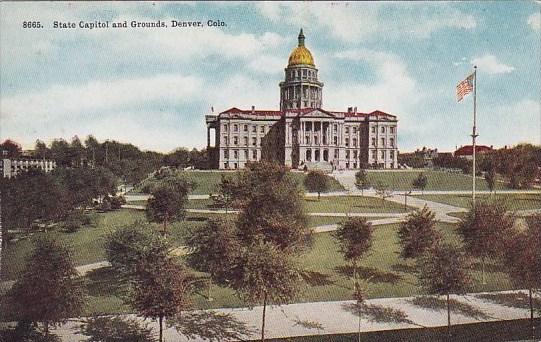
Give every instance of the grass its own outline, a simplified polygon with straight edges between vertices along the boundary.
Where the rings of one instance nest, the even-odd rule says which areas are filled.
[[[447,327],[406,329],[371,332],[361,332],[361,341],[366,342],[415,342],[420,341],[443,342],[455,341],[470,342],[497,342],[526,340],[531,338],[530,331],[530,321],[524,319],[520,320],[513,320],[468,324],[464,324],[451,326],[451,339],[447,334]],[[351,334],[339,334],[285,338],[279,339],[269,339],[270,342],[358,342],[358,334],[353,333]],[[541,319],[534,320],[537,327],[541,326]],[[537,328],[537,337],[541,337],[541,329]]]
[[[425,190],[470,190],[472,187],[472,177],[468,175],[456,173],[451,173],[442,171],[424,170],[418,172],[406,171],[368,172],[368,181],[374,186],[379,182],[388,185],[391,190],[410,190],[413,188],[412,183],[419,173],[423,172],[427,177],[428,181]],[[476,189],[481,190],[488,190],[486,183],[483,179],[478,179],[476,183]],[[504,189],[505,185],[501,183],[496,183],[496,189]]]
[[[348,213],[399,213],[404,212],[404,207],[397,203],[386,201],[382,203],[381,199],[372,197],[350,196],[326,196],[317,201],[317,198],[305,198],[305,205],[307,212],[318,212],[329,213],[333,212]]]
[[[230,171],[178,171],[179,175],[195,185],[190,194],[199,195],[216,193],[218,190],[218,186],[221,180],[222,175],[225,175],[229,177],[234,177],[240,172]],[[341,191],[345,189],[342,186],[338,181],[331,177],[329,177],[329,191]],[[291,177],[297,181],[306,192],[303,184],[304,178],[307,176],[303,173],[297,172],[290,172]],[[137,186],[134,192],[138,192],[141,186]]]
[[[510,210],[541,209],[541,194],[511,194],[497,193],[492,196],[488,194],[480,194],[476,195],[476,200],[492,200],[500,202],[505,202]],[[442,203],[464,208],[470,208],[471,204],[471,195],[454,195],[425,195],[415,196],[415,197],[436,202]]]
[[[375,227],[373,246],[370,253],[362,262],[361,276],[370,279],[366,284],[369,298],[414,296],[424,294],[417,284],[412,261],[403,261],[398,258],[399,248],[396,235],[398,224]],[[303,288],[295,302],[303,302],[342,300],[350,299],[352,294],[352,283],[349,276],[349,271],[341,255],[336,241],[330,233],[320,233],[315,235],[313,248],[299,258],[300,267],[306,270],[305,277],[310,285]],[[123,210],[97,215],[95,227],[82,229],[76,233],[50,232],[46,234],[55,234],[60,240],[75,246],[73,255],[77,265],[100,261],[106,259],[103,247],[103,237],[108,231],[125,224],[144,218],[144,212],[132,210]],[[105,269],[88,274],[86,278],[89,295],[88,306],[85,313],[122,313],[130,310],[122,303],[121,294],[113,275]],[[215,301],[208,302],[206,296],[206,286],[192,296],[193,307],[202,309],[226,307],[241,307],[246,306],[231,289],[217,287],[213,285],[210,292]],[[22,240],[11,244],[4,250],[3,261],[3,279],[13,279],[22,269],[22,261],[30,248],[30,240]],[[495,265],[488,265],[487,286],[480,286],[480,268],[476,266],[473,277],[477,280],[472,292],[503,290],[512,288],[506,275]],[[203,224],[210,215],[197,215],[189,214],[186,220],[171,225],[169,237],[175,245],[182,245],[188,230]],[[454,225],[439,223],[437,227],[447,240],[460,243]],[[331,218],[315,218],[311,223],[334,222]],[[156,224],[156,229],[162,228]]]

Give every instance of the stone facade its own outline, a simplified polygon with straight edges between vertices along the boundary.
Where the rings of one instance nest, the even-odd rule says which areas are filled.
[[[291,168],[350,169],[365,167],[384,168],[397,168],[397,116],[378,111],[367,113],[358,112],[356,107],[343,112],[322,110],[322,93],[323,83],[318,81],[318,72],[310,52],[304,45],[304,36],[301,29],[298,45],[290,55],[288,65],[285,69],[285,80],[280,83],[280,110],[257,110],[252,106],[251,110],[243,110],[233,107],[217,115],[207,115],[207,145],[214,168],[223,169],[243,169],[248,161],[273,160]],[[214,130],[214,146],[210,146],[212,130]]]

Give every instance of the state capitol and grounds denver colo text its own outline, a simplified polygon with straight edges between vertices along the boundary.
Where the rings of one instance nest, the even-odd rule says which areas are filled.
[[[227,26],[224,21],[211,19],[206,21],[186,21],[172,20],[166,21],[160,20],[147,22],[149,21],[126,20],[122,21],[101,21],[97,20],[93,21],[71,21],[67,22],[59,21],[53,21],[53,28],[58,29],[75,29],[122,28],[185,28],[208,27],[222,27]]]

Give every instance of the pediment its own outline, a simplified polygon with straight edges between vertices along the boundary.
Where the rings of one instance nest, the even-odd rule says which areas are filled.
[[[319,109],[315,109],[301,114],[298,116],[301,118],[333,118],[334,120],[335,116],[334,115],[326,111]]]

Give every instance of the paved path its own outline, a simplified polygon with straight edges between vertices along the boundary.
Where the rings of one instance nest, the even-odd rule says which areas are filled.
[[[358,328],[358,317],[353,307],[354,301],[333,301],[329,302],[298,303],[279,306],[272,306],[267,308],[266,330],[266,338],[282,338],[294,336],[306,336],[323,334],[352,333],[356,332]],[[398,322],[392,322],[387,319],[379,319],[368,313],[363,313],[361,319],[361,332],[447,326],[447,313],[445,309],[428,309],[415,305],[411,302],[415,297],[404,297],[402,298],[384,298],[367,300],[366,303],[375,311],[382,308],[391,308],[395,310],[399,310],[406,315],[405,319]],[[476,315],[470,315],[453,311],[451,315],[451,324],[479,323],[478,322],[529,318],[529,310],[503,306],[477,297],[478,293],[464,296],[452,296],[452,298],[478,311]],[[252,331],[247,337],[251,339],[257,339],[259,334],[262,306],[257,306],[253,308],[221,309],[210,311],[216,313],[228,314],[238,322],[243,322]],[[62,341],[80,341],[84,338],[77,333],[80,324],[79,320],[73,320],[55,330],[54,333],[62,337]],[[165,341],[204,341],[198,338],[189,340],[172,328],[168,328],[164,332]],[[155,331],[159,330],[156,322],[145,321]],[[505,291],[501,293],[508,293],[517,291]],[[130,314],[131,319],[136,317]],[[136,318],[142,322],[142,318]]]

